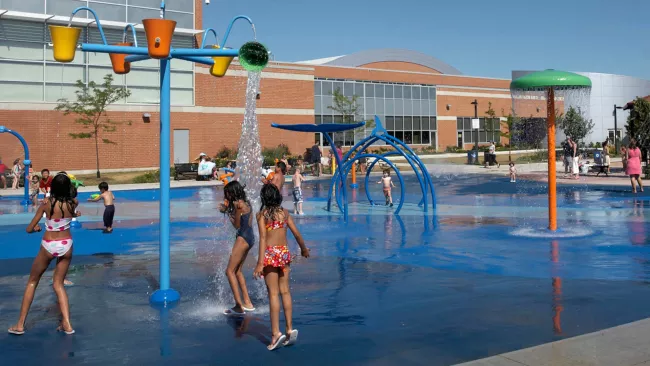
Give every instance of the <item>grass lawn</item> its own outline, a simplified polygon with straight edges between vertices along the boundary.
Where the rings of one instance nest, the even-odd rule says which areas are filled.
[[[129,184],[133,183],[133,179],[146,173],[148,173],[144,171],[138,171],[134,172],[128,172],[106,173],[101,173],[102,178],[96,178],[96,174],[76,175],[76,179],[82,181],[86,187],[96,187],[100,182],[104,181],[110,185],[121,184]]]

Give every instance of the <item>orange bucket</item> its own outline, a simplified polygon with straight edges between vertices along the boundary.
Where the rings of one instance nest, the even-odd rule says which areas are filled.
[[[177,22],[172,20],[164,19],[144,19],[142,22],[145,30],[147,41],[149,55],[151,58],[162,59],[168,57],[171,49],[171,42]]]
[[[210,69],[210,74],[217,77],[223,77],[226,73],[234,57],[212,57],[214,62]],[[214,44],[213,49],[220,49],[220,46]]]
[[[113,70],[115,74],[126,74],[130,72],[130,63],[124,61],[127,55],[128,54],[118,54],[110,53],[109,55],[112,64]],[[133,42],[123,42],[115,44],[117,46],[133,46]]]

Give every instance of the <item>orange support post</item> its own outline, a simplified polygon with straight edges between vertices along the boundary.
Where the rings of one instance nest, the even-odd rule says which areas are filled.
[[[547,94],[547,108],[548,150],[548,195],[549,217],[549,229],[553,231],[557,230],[557,208],[556,185],[556,163],[555,140],[556,135],[555,128],[555,115],[554,92],[553,88],[549,87]]]
[[[352,186],[353,188],[357,186],[356,179],[356,163],[353,163],[352,166]]]

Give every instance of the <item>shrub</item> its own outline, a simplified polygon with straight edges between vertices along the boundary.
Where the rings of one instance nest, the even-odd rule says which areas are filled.
[[[463,152],[463,149],[457,146],[448,146],[445,150],[445,152],[450,153],[459,153]]]
[[[275,165],[275,160],[280,159],[284,156],[290,156],[290,151],[287,145],[281,144],[276,147],[272,148],[266,147],[268,148],[263,148],[262,153],[264,159],[263,164],[265,166],[271,166]]]
[[[160,182],[160,172],[161,171],[158,170],[154,171],[147,172],[141,175],[134,177],[132,182],[136,184],[147,183],[155,183]]]
[[[237,154],[237,150],[229,148],[230,147],[224,146],[215,154],[215,159],[221,159],[232,160],[236,159]]]

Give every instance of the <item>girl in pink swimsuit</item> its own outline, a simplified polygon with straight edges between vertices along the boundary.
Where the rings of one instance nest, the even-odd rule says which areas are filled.
[[[257,215],[260,243],[258,263],[254,271],[254,278],[264,277],[268,292],[272,333],[271,343],[266,347],[271,351],[281,346],[289,346],[297,342],[298,330],[292,328],[292,300],[289,287],[289,282],[291,255],[289,251],[287,240],[287,229],[291,230],[301,249],[301,256],[308,258],[310,253],[302,237],[288,211],[282,207],[282,197],[278,188],[273,184],[265,184],[261,191],[262,208]],[[281,296],[285,318],[286,326],[284,335],[279,328],[280,298]]]
[[[58,173],[51,183],[50,198],[44,199],[26,230],[29,233],[40,230],[38,223],[45,213],[46,219],[46,230],[44,234],[39,252],[33,263],[23,299],[18,322],[7,331],[15,335],[23,335],[25,331],[25,322],[37,287],[43,274],[47,269],[52,260],[56,259],[56,265],[53,276],[53,287],[57,296],[62,318],[57,329],[69,335],[75,332],[70,323],[69,306],[67,294],[64,287],[64,282],[72,257],[72,240],[70,230],[70,224],[73,217],[81,216],[79,212],[75,211],[78,204],[76,197],[76,190],[67,175],[63,173]]]
[[[630,177],[632,188],[632,192],[636,193],[637,191],[635,180],[638,184],[640,192],[643,192],[643,186],[641,178],[641,153],[640,149],[636,145],[636,140],[631,138],[629,147],[626,152],[626,159],[627,161],[626,172]]]

